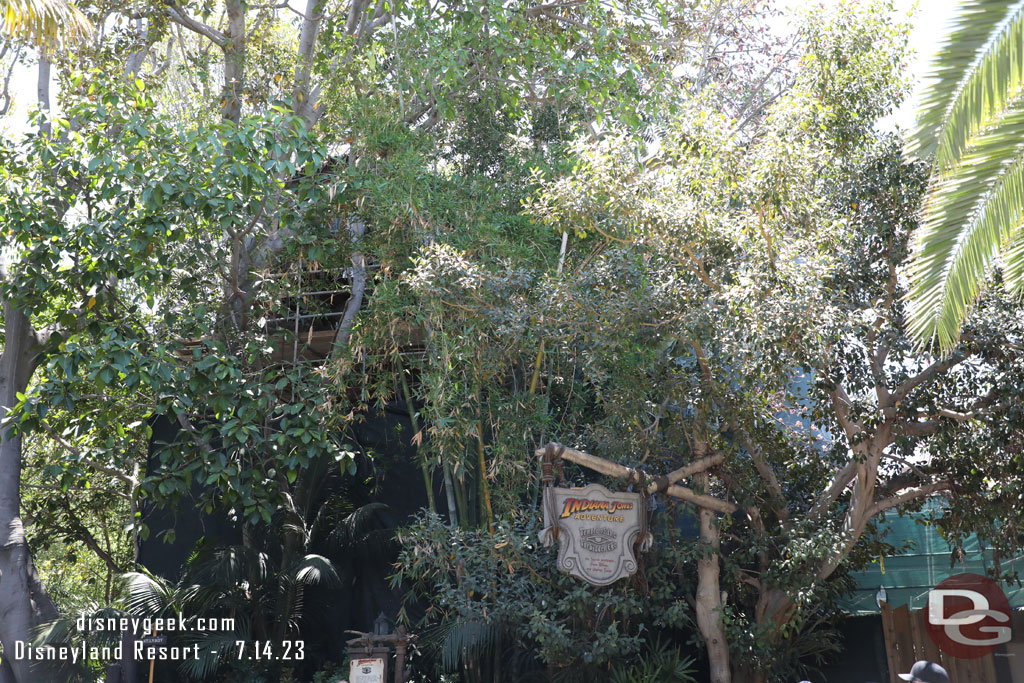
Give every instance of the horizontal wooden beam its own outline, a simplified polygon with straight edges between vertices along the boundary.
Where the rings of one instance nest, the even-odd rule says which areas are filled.
[[[698,506],[724,514],[731,514],[739,508],[734,504],[708,495],[698,493],[689,488],[673,484],[677,481],[696,473],[705,471],[724,462],[725,454],[715,453],[692,462],[670,473],[666,478],[669,484],[665,490],[667,494]],[[556,453],[560,451],[561,458],[603,474],[618,478],[639,480],[640,474],[636,469],[553,442],[534,451],[538,457],[544,456],[549,449]],[[658,491],[660,485],[658,481],[645,474],[652,481],[647,487],[648,495]]]

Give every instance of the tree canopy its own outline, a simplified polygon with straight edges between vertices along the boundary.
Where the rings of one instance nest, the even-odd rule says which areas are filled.
[[[78,612],[239,617],[234,631],[197,637],[210,655],[160,672],[178,680],[315,680],[340,664],[330,642],[378,605],[423,634],[422,654],[411,663],[421,676],[487,680],[503,671],[550,680],[689,678],[696,662],[714,682],[790,680],[824,661],[838,646],[830,626],[851,569],[898,551],[878,531],[883,515],[946,496],[941,528],[950,540],[980,532],[1004,555],[1018,550],[1021,414],[1013,400],[1024,382],[1020,304],[995,288],[979,299],[954,350],[938,358],[916,348],[906,275],[930,168],[902,155],[900,141],[874,127],[905,95],[906,26],[893,22],[886,3],[845,3],[806,14],[795,37],[772,33],[773,10],[749,2],[485,4],[311,0],[303,8],[227,2],[80,3],[98,30],[86,45],[48,56],[60,83],[59,108],[42,101],[34,133],[0,143],[0,234],[3,240],[0,485],[0,644],[37,636],[52,643],[101,640],[67,626]],[[552,440],[656,475],[696,463],[678,486],[682,502],[651,498],[656,544],[633,579],[599,590],[560,574],[538,542],[540,481],[535,449]],[[185,550],[177,576],[150,576],[137,567],[140,545],[178,540],[154,509],[222,521],[231,538],[205,538]],[[301,639],[311,643],[308,661],[234,662],[223,643]],[[100,660],[42,674],[4,655],[0,683],[96,678]],[[423,509],[412,518],[398,518],[379,493],[398,478]],[[64,563],[96,577],[86,599],[71,600],[53,567]],[[569,468],[574,484],[594,477]],[[388,434],[369,444],[372,425]]]

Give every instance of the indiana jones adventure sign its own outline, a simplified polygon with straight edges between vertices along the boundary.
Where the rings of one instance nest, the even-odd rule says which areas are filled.
[[[580,488],[565,488],[550,486],[544,487],[544,505],[545,527],[541,534],[541,541],[548,547],[557,539],[559,543],[558,568],[595,585],[607,585],[635,573],[637,567],[634,545],[640,539],[645,549],[651,542],[646,530],[642,497],[636,493],[614,493],[597,483]]]

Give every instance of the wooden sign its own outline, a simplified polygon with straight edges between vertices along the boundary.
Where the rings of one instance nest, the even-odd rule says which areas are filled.
[[[545,529],[541,532],[541,541],[549,547],[557,537],[560,543],[558,558],[558,568],[594,585],[603,586],[633,574],[638,569],[633,546],[639,541],[644,549],[648,548],[652,540],[646,530],[646,512],[641,495],[636,493],[613,493],[601,485],[593,484],[582,488],[565,488],[549,486],[544,488]]]
[[[381,658],[363,658],[359,659],[351,659],[350,666],[349,683],[384,683],[385,671],[384,660]]]

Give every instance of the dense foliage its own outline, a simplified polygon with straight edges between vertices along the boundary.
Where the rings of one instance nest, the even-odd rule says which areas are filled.
[[[0,527],[13,529],[2,553],[0,603],[1,642],[8,643],[46,621],[50,643],[76,638],[67,621],[80,611],[237,617],[235,631],[197,635],[202,642],[305,639],[309,660],[264,665],[211,656],[161,671],[182,680],[317,680],[340,664],[337,641],[378,605],[421,635],[411,665],[422,680],[691,680],[700,665],[714,682],[792,680],[835,652],[834,600],[849,588],[846,571],[895,550],[875,534],[878,516],[942,492],[950,498],[943,527],[951,539],[979,530],[1004,554],[1016,550],[1020,410],[1011,400],[1024,380],[1019,307],[996,290],[977,308],[961,348],[941,360],[918,354],[906,334],[902,269],[916,224],[927,171],[874,126],[904,95],[905,27],[891,23],[884,3],[846,3],[805,16],[796,40],[782,40],[767,29],[773,13],[750,2],[509,4],[309,2],[303,12],[231,1],[214,3],[140,3],[130,16],[102,2],[80,4],[102,30],[88,47],[54,57],[63,114],[39,113],[36,132],[0,145],[0,232],[4,237],[2,406],[8,411],[0,456]],[[560,574],[538,541],[540,480],[534,448],[553,440],[657,474],[709,455],[716,464],[679,483],[687,499],[651,498],[656,543],[634,578],[599,590]],[[158,509],[223,520],[238,538],[204,539],[181,558],[181,575],[161,577],[135,571],[141,544],[177,540]],[[397,520],[377,494],[411,471],[417,484],[389,501],[423,500],[421,514]],[[362,435],[375,423],[398,436],[403,446],[374,452]],[[43,587],[31,565],[31,545],[46,584],[89,586],[75,597]],[[25,683],[33,675],[4,658],[0,683]],[[100,661],[59,676],[90,680]],[[574,483],[595,476],[570,470]]]

